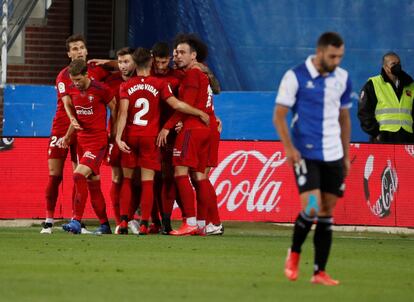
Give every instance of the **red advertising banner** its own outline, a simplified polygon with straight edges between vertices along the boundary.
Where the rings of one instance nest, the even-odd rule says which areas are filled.
[[[281,142],[223,141],[220,146],[218,167],[212,170],[210,178],[217,192],[220,215],[223,220],[293,222],[300,208],[299,200],[292,170],[287,164]],[[350,150],[352,164],[350,173],[346,180],[345,196],[338,201],[335,213],[335,223],[341,225],[360,225],[414,227],[414,187],[411,183],[411,173],[414,169],[414,145],[395,145],[353,144]],[[0,151],[0,219],[21,218],[41,218],[45,216],[45,190],[48,178],[47,159],[46,155],[48,139],[42,138],[16,138],[11,149]],[[65,163],[64,179],[59,194],[56,216],[67,218],[71,217],[72,171],[70,160]],[[111,172],[108,166],[101,167],[102,185],[107,203],[108,215],[112,217],[111,203],[109,197],[109,190],[111,183]],[[85,218],[96,218],[89,202],[85,214]],[[179,217],[179,210],[175,209],[174,216]]]

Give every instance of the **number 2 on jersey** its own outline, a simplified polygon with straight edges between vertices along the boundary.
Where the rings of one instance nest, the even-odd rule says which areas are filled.
[[[137,112],[135,113],[134,118],[133,124],[141,126],[145,126],[148,124],[148,120],[142,118],[148,113],[149,109],[149,101],[145,98],[140,98],[135,101],[135,108],[142,108]]]

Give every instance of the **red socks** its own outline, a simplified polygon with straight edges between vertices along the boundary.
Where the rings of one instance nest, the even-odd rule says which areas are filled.
[[[130,212],[131,202],[131,179],[129,178],[124,177],[120,193],[120,216],[122,217],[129,216]]]
[[[88,195],[88,187],[86,177],[79,173],[73,173],[73,178],[75,186],[74,210],[73,220],[74,219],[80,221],[82,219],[86,202]]]
[[[94,180],[96,181],[91,181],[87,182],[90,194],[92,206],[101,224],[108,222],[108,217],[107,217],[105,200],[101,189],[101,184],[100,180]]]
[[[210,193],[208,185],[209,180],[204,179],[203,180],[197,181],[196,189],[197,205],[197,220],[200,220],[205,221],[207,216],[207,206],[209,202],[210,195]]]
[[[146,180],[148,181],[141,181],[141,220],[144,221],[148,221],[150,217],[153,203],[154,195],[153,184],[155,183],[151,180]]]
[[[46,188],[46,217],[49,218],[54,218],[55,207],[57,202],[59,186],[62,180],[62,176],[49,175],[49,179],[48,184]]]
[[[121,221],[120,216],[120,195],[121,187],[122,185],[118,183],[112,182],[111,188],[110,191],[110,195],[112,203],[114,215],[115,220],[117,225],[119,225]]]
[[[182,202],[186,217],[195,217],[194,196],[193,188],[192,188],[188,175],[183,175],[181,176],[176,176],[175,179],[181,200]]]

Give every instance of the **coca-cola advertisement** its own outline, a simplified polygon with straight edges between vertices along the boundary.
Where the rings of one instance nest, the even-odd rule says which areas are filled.
[[[219,209],[222,220],[292,222],[300,209],[299,198],[292,169],[287,163],[282,144],[278,142],[268,141],[264,142],[250,141],[222,141],[220,145],[218,166],[211,171],[210,178],[217,192]],[[351,170],[345,182],[345,196],[338,200],[334,216],[337,225],[360,225],[414,227],[414,208],[412,198],[414,190],[411,179],[411,172],[414,168],[414,146],[407,145],[352,144],[350,150]],[[45,214],[45,189],[48,178],[47,157],[48,138],[15,138],[12,147],[0,150],[0,219],[21,218],[43,218]],[[57,218],[67,218],[71,217],[72,171],[71,164],[68,159],[65,166],[63,183],[60,190],[56,214]],[[102,185],[107,203],[108,215],[112,215],[109,194],[111,182],[111,171],[109,167],[101,166]],[[84,218],[94,218],[93,210],[88,203]],[[178,207],[174,212],[174,217],[181,217]]]

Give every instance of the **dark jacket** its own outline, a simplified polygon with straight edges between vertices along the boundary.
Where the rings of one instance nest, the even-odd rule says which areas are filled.
[[[397,132],[379,131],[379,124],[375,117],[375,111],[378,100],[377,99],[372,81],[368,80],[361,91],[358,106],[358,116],[362,130],[371,136],[371,141],[376,142],[376,138],[380,136],[379,142],[400,143],[414,141],[414,136],[402,129]],[[403,71],[399,78],[400,82],[398,89],[385,73],[384,69],[381,70],[381,75],[385,81],[391,84],[399,101],[403,92],[403,88],[413,82],[413,78]],[[414,118],[414,110],[412,110],[413,120]]]

